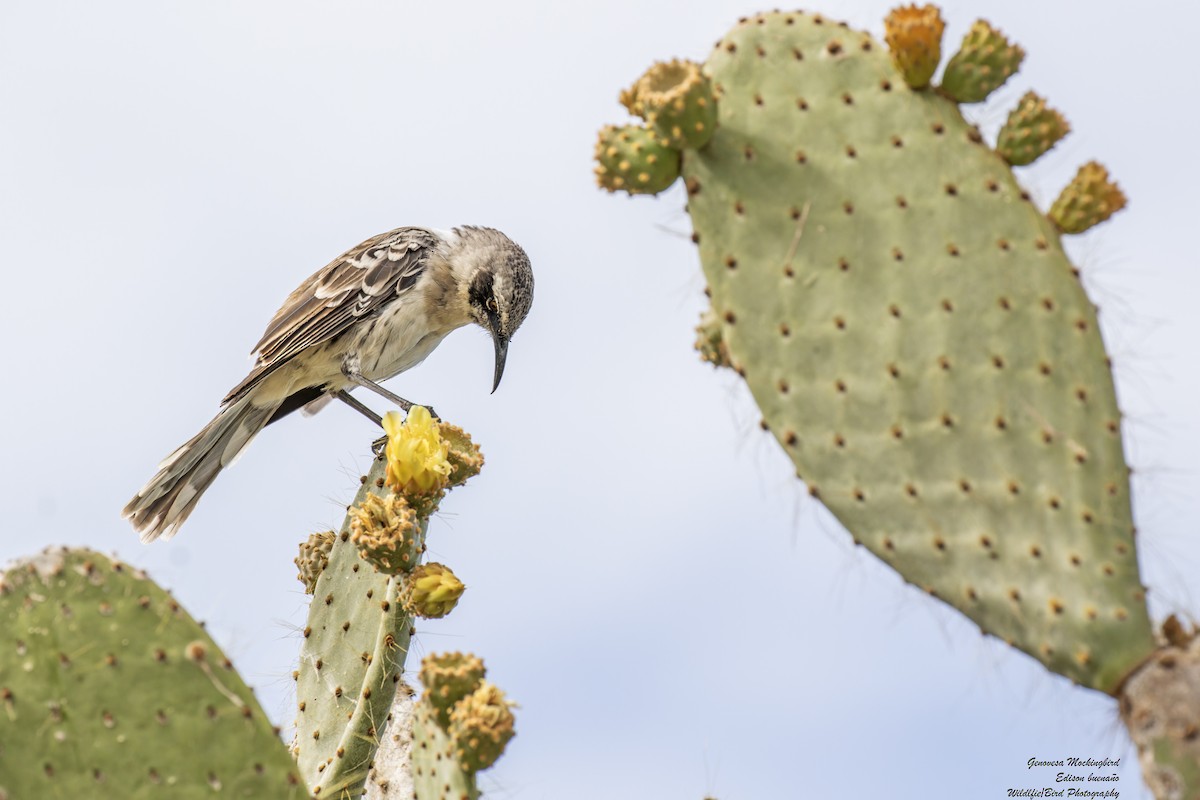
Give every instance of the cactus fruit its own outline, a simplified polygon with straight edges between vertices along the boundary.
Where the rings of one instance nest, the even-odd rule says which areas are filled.
[[[332,531],[312,533],[299,547],[299,554],[294,561],[299,571],[297,578],[305,585],[306,594],[312,594],[318,577],[327,565],[329,556],[336,534]]]
[[[448,731],[460,764],[468,771],[475,772],[493,766],[515,734],[514,719],[510,703],[499,688],[485,681],[476,690],[455,704],[451,711]]]
[[[1117,185],[1111,181],[1105,168],[1095,161],[1083,165],[1069,184],[1062,191],[1049,211],[1049,217],[1061,232],[1072,234],[1081,233],[1107,219],[1113,214],[1125,207],[1127,199]]]
[[[442,421],[440,425],[440,434],[447,447],[447,458],[451,468],[448,477],[450,487],[462,486],[468,479],[479,474],[484,463],[483,455],[467,433],[462,429],[452,424]]]
[[[456,800],[477,797],[475,774],[495,763],[515,734],[512,704],[497,687],[483,680],[486,670],[482,661],[471,654],[448,653],[424,658],[420,676],[426,690],[414,712],[412,773],[418,799]]]
[[[1058,672],[1084,685],[1110,692],[1155,647],[1138,572],[1128,482],[1114,388],[1095,313],[1053,227],[947,95],[974,103],[1012,74],[1024,53],[984,23],[977,23],[946,71],[941,92],[914,91],[874,39],[812,14],[774,12],[745,20],[721,40],[704,66],[718,97],[718,127],[707,147],[683,152],[682,173],[713,311],[701,329],[702,353],[713,352],[745,378],[771,430],[810,488],[861,543],[913,583]],[[1078,198],[1104,196],[1085,186]]]
[[[929,85],[941,57],[941,42],[944,29],[944,24],[938,7],[928,4],[920,8],[914,5],[896,8],[885,17],[885,40],[891,52],[894,63],[908,85],[915,89],[922,89]]]
[[[0,706],[0,796],[15,798],[119,797],[124,798],[307,798],[285,745],[253,696],[216,644],[173,598],[138,570],[89,550],[51,549],[0,577]]]
[[[711,137],[716,124],[716,107],[710,82],[701,72],[699,65],[689,61],[674,60],[655,64],[629,89],[621,93],[621,101],[631,113],[644,118],[650,127],[666,145],[677,149],[703,147]]]
[[[654,131],[640,126],[628,125],[623,127],[607,126],[601,130],[595,148],[596,169],[595,174],[599,186],[610,192],[622,190],[632,194],[655,194],[668,188],[680,174],[680,153],[661,140]]]
[[[427,656],[423,661],[419,676],[425,691],[424,698],[435,709],[437,718],[442,727],[448,727],[450,722],[450,711],[457,702],[477,690],[486,674],[486,669],[482,660],[473,655],[456,652]]]
[[[350,539],[358,549],[360,557],[382,572],[392,575],[413,570],[421,553],[416,535],[419,528],[419,520],[415,511],[403,496],[392,493],[383,498],[369,490],[363,501],[351,510]]]
[[[1012,166],[1022,166],[1030,164],[1050,149],[1070,131],[1069,123],[1059,112],[1047,106],[1045,99],[1031,91],[1024,95],[1015,109],[1010,113],[997,138],[996,151]]]
[[[959,50],[948,63],[942,78],[941,91],[951,99],[961,103],[977,103],[982,101],[993,91],[1004,83],[1018,70],[1025,54],[1021,46],[1010,44],[1002,33],[983,20],[977,20],[964,38]]]

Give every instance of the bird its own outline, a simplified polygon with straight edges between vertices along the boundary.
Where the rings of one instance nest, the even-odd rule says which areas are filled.
[[[220,471],[231,463],[263,428],[298,409],[313,413],[336,397],[379,423],[380,417],[348,393],[357,386],[373,391],[407,411],[414,405],[378,384],[421,363],[450,332],[474,322],[489,332],[494,344],[493,393],[499,385],[504,371],[509,342],[530,311],[535,283],[527,253],[498,229],[478,226],[462,226],[447,230],[424,227],[403,227],[372,237],[343,253],[295,288],[275,314],[252,352],[256,362],[248,375],[224,397],[217,415],[197,434],[166,457],[151,478],[121,511],[145,543],[174,536]]]

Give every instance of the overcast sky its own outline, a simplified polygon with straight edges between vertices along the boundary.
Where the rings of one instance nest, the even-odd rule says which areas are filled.
[[[1121,797],[1147,797],[1112,701],[1069,684],[909,587],[865,552],[805,493],[736,377],[701,364],[691,347],[703,285],[679,188],[656,200],[609,197],[592,186],[590,155],[597,127],[625,119],[616,94],[657,58],[700,58],[738,17],[761,9],[744,1],[648,2],[125,2],[4,0],[0,7],[0,245],[6,290],[0,329],[9,377],[0,415],[1,562],[58,543],[96,547],[145,567],[211,629],[282,726],[295,714],[291,680],[307,603],[291,560],[308,532],[337,526],[377,431],[343,406],[272,426],[213,487],[175,541],[143,547],[118,512],[163,456],[201,427],[249,367],[248,351],[283,298],[301,280],[358,240],[401,225],[492,224],[526,247],[537,271],[537,302],[512,346],[503,386],[490,397],[492,345],[477,328],[454,333],[424,365],[389,385],[470,430],[489,458],[483,474],[444,503],[430,534],[431,557],[450,564],[470,587],[453,616],[418,626],[417,654],[459,648],[484,655],[494,680],[520,702],[517,740],[483,782],[493,798],[577,798],[1003,797],[1007,788],[1042,785],[1024,766],[1028,758],[1123,757]],[[1200,173],[1193,85],[1197,12],[1182,3],[962,2],[944,2],[949,51],[976,16],[987,16],[1029,52],[1023,71],[974,117],[992,130],[1026,88],[1036,88],[1069,117],[1074,133],[1021,178],[1045,206],[1082,161],[1101,159],[1130,197],[1129,209],[1073,246],[1112,349],[1135,481],[1141,564],[1155,613],[1200,611],[1197,467],[1200,269],[1195,253]],[[880,35],[887,2],[828,2],[817,10]]]

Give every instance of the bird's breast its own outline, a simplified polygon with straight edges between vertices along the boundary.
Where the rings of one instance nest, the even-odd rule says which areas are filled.
[[[453,328],[436,327],[417,303],[397,303],[394,307],[385,309],[380,315],[370,322],[354,348],[359,356],[362,373],[373,381],[383,381],[420,363],[429,355]]]

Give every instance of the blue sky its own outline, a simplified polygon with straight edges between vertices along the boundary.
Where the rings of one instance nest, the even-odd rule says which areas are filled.
[[[8,290],[0,327],[11,373],[0,417],[0,497],[8,518],[0,562],[58,543],[93,546],[145,567],[210,627],[280,725],[292,719],[291,677],[307,602],[290,559],[308,532],[337,525],[376,432],[345,407],[271,426],[215,485],[175,541],[143,547],[117,513],[165,454],[201,427],[250,365],[247,353],[277,306],[298,282],[356,241],[403,224],[491,224],[526,247],[537,270],[537,304],[512,346],[503,387],[490,397],[492,345],[479,329],[454,333],[424,365],[389,385],[470,430],[488,455],[485,473],[446,501],[431,530],[431,556],[452,565],[470,588],[452,617],[419,625],[418,653],[463,648],[485,656],[494,679],[521,703],[517,740],[483,783],[494,798],[722,797],[1002,797],[1008,787],[1032,786],[1028,758],[1123,756],[1121,797],[1146,797],[1112,701],[1073,687],[913,590],[867,554],[802,489],[736,377],[711,370],[690,349],[703,285],[678,187],[659,199],[610,198],[592,186],[590,154],[597,127],[624,119],[616,94],[656,58],[699,58],[738,17],[761,9],[741,2],[563,4],[559,3],[9,2],[0,7],[0,246]],[[1028,50],[1023,71],[973,117],[992,130],[1026,89],[1034,87],[1070,118],[1074,133],[1021,178],[1045,206],[1084,160],[1103,160],[1130,198],[1129,209],[1073,245],[1113,354],[1132,465],[1143,569],[1155,612],[1199,613],[1196,467],[1200,274],[1194,257],[1200,163],[1193,151],[1198,112],[1190,97],[1196,11],[1173,2],[1076,4],[944,2],[948,44],[984,15]],[[888,3],[859,0],[814,9],[880,35]]]

